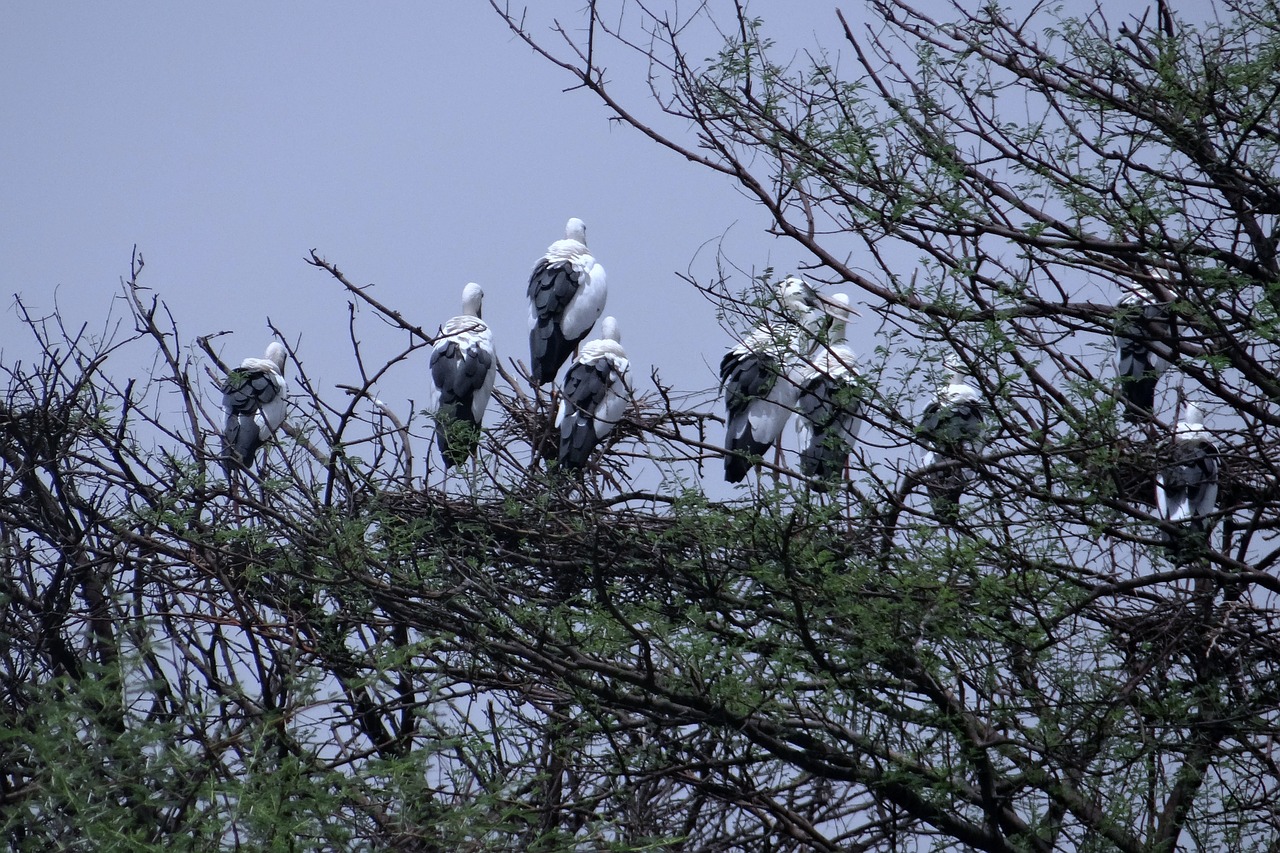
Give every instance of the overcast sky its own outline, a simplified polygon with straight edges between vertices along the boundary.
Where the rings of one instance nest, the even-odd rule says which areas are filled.
[[[618,317],[639,384],[646,387],[650,364],[681,391],[714,388],[716,363],[731,341],[715,320],[714,307],[677,277],[698,256],[702,274],[710,271],[715,248],[700,248],[729,230],[737,263],[789,272],[801,258],[793,246],[764,234],[765,215],[723,178],[700,169],[618,125],[588,92],[563,92],[573,81],[514,39],[487,3],[250,3],[8,4],[0,14],[0,272],[4,306],[0,334],[6,362],[29,347],[10,307],[13,292],[41,310],[52,308],[55,294],[69,320],[95,322],[111,308],[135,243],[147,262],[143,281],[167,302],[188,337],[230,330],[218,346],[228,362],[260,353],[268,340],[267,317],[287,331],[322,388],[354,379],[346,338],[346,294],[303,259],[313,247],[360,283],[375,282],[377,297],[430,330],[457,312],[462,284],[475,280],[487,291],[485,310],[502,356],[527,359],[526,283],[532,264],[573,215],[587,221],[591,248],[609,272],[609,312]],[[834,5],[755,2],[783,44],[836,43]],[[425,400],[425,357],[394,372],[378,392],[397,407]],[[360,331],[375,355],[396,350],[404,341],[366,313]],[[557,4],[566,20],[579,14],[580,1]]]

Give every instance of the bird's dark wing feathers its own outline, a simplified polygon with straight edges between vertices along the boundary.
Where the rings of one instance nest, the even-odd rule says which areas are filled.
[[[259,427],[254,418],[261,408],[277,399],[280,390],[273,377],[265,371],[253,369],[236,369],[229,374],[223,386],[223,404],[226,415],[223,435],[226,451],[232,458],[246,466],[252,466],[257,451],[263,443]]]
[[[726,406],[731,418],[743,412],[752,400],[765,398],[773,388],[781,374],[781,365],[776,357],[763,353],[730,351],[722,360],[720,367],[720,376],[726,391]]]
[[[587,331],[575,339],[567,339],[560,324],[562,315],[582,284],[575,273],[571,261],[549,262],[544,258],[536,265],[528,286],[528,296],[532,304],[535,321],[530,331],[531,374],[535,384],[540,385],[553,379],[560,368],[586,336]]]
[[[474,395],[484,386],[486,376],[493,364],[493,355],[477,343],[473,343],[464,350],[457,341],[449,340],[437,346],[432,355],[430,365],[432,379],[439,391],[437,410],[436,443],[447,468],[461,464],[475,452],[480,440],[481,431],[473,410]]]
[[[1163,304],[1146,304],[1140,308],[1124,307],[1114,327],[1117,350],[1118,370],[1121,397],[1125,404],[1125,419],[1131,422],[1143,422],[1154,409],[1156,386],[1166,360],[1151,348],[1152,341],[1161,341],[1172,349],[1176,348],[1177,326]]]
[[[857,416],[858,399],[852,387],[829,376],[819,373],[802,386],[797,404],[797,414],[809,423],[812,436],[808,446],[801,448],[800,457],[801,472],[808,476],[826,479],[841,474],[851,448],[848,443],[835,429],[842,420]]]
[[[230,412],[239,415],[253,415],[263,406],[275,400],[279,393],[279,389],[273,378],[264,371],[236,369],[229,374],[223,388],[224,396],[223,400],[224,408]]]
[[[561,424],[560,449],[559,456],[560,464],[566,468],[579,469],[583,467],[598,443],[599,435],[594,413],[604,400],[617,375],[611,362],[607,359],[600,359],[592,363],[577,363],[572,366],[565,377],[563,391],[565,403],[569,410]]]
[[[539,261],[531,275],[528,290],[528,297],[533,304],[537,318],[557,317],[563,313],[580,288],[582,283],[570,261],[558,261],[550,262],[544,258]]]
[[[955,448],[964,442],[975,440],[981,431],[984,419],[984,410],[981,402],[970,400],[963,400],[945,405],[940,404],[936,401],[927,406],[917,429],[918,435],[926,442],[937,450],[942,451]]]
[[[1197,494],[1218,481],[1220,463],[1218,450],[1213,444],[1203,441],[1183,441],[1176,444],[1172,451],[1169,464],[1163,469],[1163,481],[1166,494],[1189,493],[1194,504]]]
[[[474,395],[480,391],[493,364],[493,355],[477,344],[471,344],[464,351],[456,341],[447,341],[433,352],[430,362],[432,379],[439,391],[439,409],[453,408],[455,418],[473,421],[471,406]]]

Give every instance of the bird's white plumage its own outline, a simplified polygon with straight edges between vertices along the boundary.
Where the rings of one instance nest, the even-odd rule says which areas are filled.
[[[585,223],[573,217],[566,223],[565,238],[552,243],[533,270],[528,287],[531,371],[535,384],[541,384],[551,380],[579,343],[584,339],[603,312],[607,297],[606,273],[587,248]]]
[[[490,399],[497,371],[497,360],[489,327],[481,318],[484,291],[478,284],[470,283],[463,289],[462,314],[451,318],[442,324],[430,357],[431,390],[428,404],[437,421],[437,444],[447,467],[461,462],[474,452],[478,442],[484,414]]]
[[[246,358],[227,378],[223,386],[223,405],[226,418],[223,435],[225,455],[246,466],[252,465],[257,451],[284,422],[287,403],[287,383],[283,375],[288,352],[281,343],[273,341],[267,347],[263,358]]]
[[[756,327],[740,344],[725,355],[720,366],[721,388],[727,409],[725,475],[728,482],[739,482],[745,477],[751,456],[759,456],[777,441],[795,407],[799,394],[797,371],[816,343],[818,331],[828,318],[814,292],[801,278],[789,277],[778,285],[779,311]]]
[[[1216,508],[1220,467],[1219,454],[1203,424],[1203,414],[1195,402],[1187,402],[1175,430],[1174,444],[1167,463],[1156,475],[1156,500],[1160,516],[1170,522],[1203,525],[1205,518],[1212,515]]]
[[[828,310],[832,320],[826,342],[818,345],[810,358],[801,360],[796,374],[799,393],[796,405],[797,416],[796,425],[800,446],[801,471],[808,476],[831,477],[842,471],[860,430],[864,406],[857,398],[855,385],[859,374],[856,355],[846,340],[848,318],[850,313],[848,294],[835,294],[829,301]]]
[[[606,317],[602,324],[602,337],[584,344],[577,358],[565,376],[560,404],[555,423],[560,431],[560,464],[570,468],[581,468],[592,451],[614,428],[625,412],[631,397],[628,360],[621,344],[617,323],[613,317]]]

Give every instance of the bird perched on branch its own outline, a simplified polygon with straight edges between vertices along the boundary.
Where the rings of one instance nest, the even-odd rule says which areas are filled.
[[[963,456],[979,454],[982,450],[985,425],[985,413],[980,394],[968,380],[965,368],[958,360],[947,359],[946,365],[950,372],[947,382],[939,391],[935,400],[926,407],[916,433],[928,450],[923,462],[925,468],[944,466],[925,475],[933,512],[944,519],[954,518],[962,495],[967,486],[977,475],[976,470],[963,460]]]
[[[1221,465],[1219,451],[1209,438],[1203,423],[1203,413],[1195,402],[1188,401],[1176,426],[1174,441],[1168,460],[1156,476],[1156,501],[1159,515],[1164,519],[1183,528],[1186,535],[1169,537],[1175,560],[1182,562],[1190,544],[1197,543],[1203,548],[1209,528],[1208,519],[1216,509]]]
[[[826,342],[817,346],[811,358],[803,360],[798,370],[797,430],[800,441],[800,469],[807,476],[825,480],[842,475],[850,452],[857,438],[865,408],[856,386],[858,371],[856,355],[846,342],[848,316],[855,312],[850,307],[847,293],[831,296],[828,312],[832,318]]]
[[[246,468],[253,466],[257,451],[284,422],[287,397],[287,384],[283,374],[287,356],[286,348],[280,343],[274,341],[267,346],[264,358],[246,358],[227,377],[223,385],[223,406],[226,417],[223,435],[224,456],[233,462]]]
[[[629,380],[629,363],[620,341],[620,336],[615,318],[606,316],[602,324],[602,337],[582,345],[580,354],[565,375],[556,425],[560,429],[559,464],[567,469],[581,469],[596,446],[610,433],[621,418],[631,396]]]
[[[572,218],[566,223],[565,238],[554,242],[535,266],[530,278],[527,292],[530,305],[530,374],[535,385],[542,385],[555,378],[558,371],[590,331],[603,312],[607,294],[605,271],[586,248],[586,225],[580,219]]]
[[[793,373],[802,358],[807,358],[815,346],[820,328],[829,319],[813,289],[801,279],[790,276],[778,285],[779,312],[756,327],[744,341],[725,355],[720,365],[721,388],[727,409],[727,436],[725,446],[725,479],[732,484],[742,481],[752,464],[753,457],[759,457],[778,440],[787,420],[795,409],[799,392]]]
[[[461,314],[450,319],[443,324],[433,346],[429,362],[432,385],[429,407],[436,420],[436,442],[446,468],[460,464],[475,453],[479,443],[484,413],[491,397],[497,369],[497,361],[489,328],[482,318],[483,289],[477,284],[469,283],[463,289]]]
[[[1136,424],[1149,420],[1155,404],[1155,393],[1159,376],[1169,367],[1169,361],[1161,354],[1160,346],[1168,347],[1172,340],[1173,325],[1166,304],[1158,302],[1148,293],[1133,292],[1120,299],[1114,329],[1119,387],[1125,419]]]

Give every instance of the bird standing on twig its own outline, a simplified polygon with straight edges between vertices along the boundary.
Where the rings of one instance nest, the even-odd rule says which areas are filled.
[[[586,248],[586,225],[580,219],[572,218],[566,223],[565,238],[554,242],[535,266],[530,278],[527,292],[530,305],[530,372],[533,383],[540,386],[554,379],[560,368],[585,338],[603,312],[607,295],[605,271]]]
[[[224,456],[232,462],[245,468],[252,467],[258,450],[284,422],[287,399],[287,383],[283,375],[287,356],[286,348],[280,343],[274,341],[267,346],[264,358],[246,358],[227,377],[223,385],[223,406],[226,417],[223,435]]]
[[[766,319],[749,334],[744,341],[724,355],[720,367],[721,388],[727,409],[727,430],[724,478],[731,483],[742,482],[755,459],[778,441],[787,420],[795,409],[799,392],[793,373],[800,359],[808,356],[814,348],[820,326],[829,319],[813,289],[801,279],[791,276],[779,284],[780,317]]]
[[[484,413],[491,397],[497,369],[497,361],[489,328],[482,318],[483,289],[477,284],[469,282],[463,289],[462,314],[451,318],[442,325],[430,356],[431,392],[429,407],[436,421],[436,442],[446,468],[460,464],[475,453],[480,440]]]
[[[629,362],[622,346],[616,320],[607,316],[602,323],[602,337],[582,346],[580,354],[565,375],[559,409],[555,423],[560,432],[558,463],[566,469],[582,469],[595,448],[613,429],[624,413],[631,395],[629,380]]]
[[[1195,546],[1205,547],[1209,528],[1208,519],[1216,509],[1221,465],[1219,451],[1209,439],[1203,423],[1203,413],[1195,402],[1188,401],[1175,428],[1174,442],[1167,461],[1156,476],[1155,492],[1158,512],[1163,519],[1182,528],[1182,534],[1169,536],[1175,561],[1181,562]]]
[[[976,470],[962,460],[964,456],[981,453],[985,423],[985,410],[979,393],[968,380],[964,366],[958,361],[949,359],[946,364],[950,372],[947,382],[939,391],[936,398],[925,410],[916,433],[928,449],[923,464],[926,469],[937,466],[939,470],[928,472],[925,476],[933,512],[944,519],[954,519],[963,491],[977,476]]]
[[[825,344],[819,344],[811,359],[802,363],[798,371],[797,430],[800,441],[800,470],[807,476],[827,480],[842,475],[861,426],[865,407],[855,384],[859,374],[856,355],[846,341],[846,328],[851,310],[847,293],[831,296],[829,310],[832,320]]]

